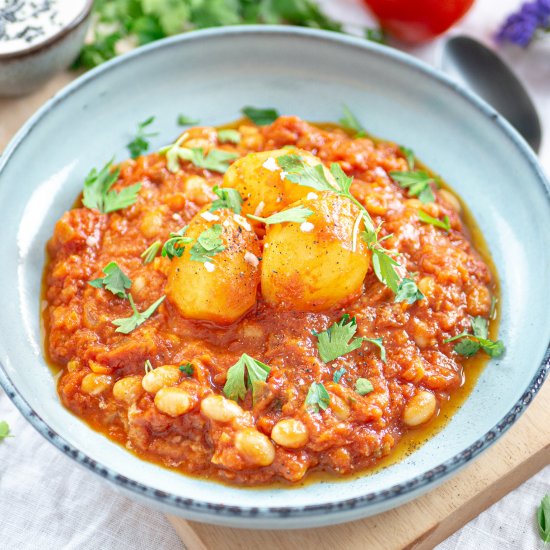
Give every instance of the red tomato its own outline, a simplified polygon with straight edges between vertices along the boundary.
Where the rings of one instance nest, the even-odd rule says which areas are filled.
[[[468,11],[474,0],[363,0],[378,20],[382,28],[394,37],[405,42],[416,43],[430,40],[446,31]]]

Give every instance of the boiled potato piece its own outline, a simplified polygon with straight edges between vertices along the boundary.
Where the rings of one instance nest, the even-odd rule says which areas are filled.
[[[259,258],[261,254],[258,239],[247,220],[227,209],[211,212],[204,210],[196,215],[189,224],[186,235],[193,239],[193,243],[186,245],[183,256],[172,258],[166,292],[168,298],[185,318],[210,321],[220,324],[229,324],[237,320],[255,304],[258,284],[260,280]],[[222,232],[219,236],[225,249],[215,254],[205,262],[193,260],[193,247],[204,231],[212,228]]]
[[[235,161],[226,172],[224,176],[223,187],[230,187],[238,190],[243,200],[242,215],[253,214],[259,216],[266,217],[301,199],[311,192],[315,192],[314,188],[298,185],[281,177],[282,171],[276,161],[276,157],[293,154],[298,155],[311,166],[322,164],[320,160],[309,152],[295,148],[285,148],[279,150],[251,153]],[[325,168],[325,174],[329,182],[334,184],[334,180],[329,170]]]
[[[306,311],[319,311],[343,305],[359,295],[370,263],[370,253],[359,235],[359,226],[356,222],[361,211],[351,201],[332,192],[326,191],[318,194],[318,198],[306,199],[297,202],[293,206],[301,205],[314,212],[304,223],[283,223],[268,226],[265,238],[262,265],[261,287],[263,296],[268,303],[282,308]],[[353,250],[354,228],[356,233],[355,250]]]

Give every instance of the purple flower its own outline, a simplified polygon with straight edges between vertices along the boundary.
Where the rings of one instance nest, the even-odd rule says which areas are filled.
[[[515,44],[522,47],[527,47],[533,39],[538,30],[546,31],[550,31],[550,0],[537,0],[524,3],[519,10],[508,17],[496,35],[496,40],[501,43],[508,42]]]

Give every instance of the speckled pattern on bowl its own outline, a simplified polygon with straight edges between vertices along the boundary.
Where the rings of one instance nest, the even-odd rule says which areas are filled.
[[[550,296],[546,289],[550,271],[550,203],[548,187],[535,156],[509,125],[490,108],[430,68],[401,52],[343,35],[302,29],[250,26],[201,31],[159,42],[102,66],[67,87],[33,117],[12,141],[0,163],[0,211],[3,222],[3,245],[0,251],[0,300],[3,304],[0,320],[0,384],[35,428],[64,453],[133,497],[189,519],[250,528],[297,528],[347,521],[384,511],[411,499],[436,486],[487,448],[520,416],[542,384],[549,368]],[[59,404],[53,377],[44,362],[39,322],[40,282],[44,261],[44,246],[56,221],[72,204],[90,167],[99,166],[114,155],[121,160],[137,122],[154,114],[160,135],[152,144],[156,148],[172,140],[178,133],[176,118],[179,112],[201,119],[203,124],[217,124],[237,118],[242,105],[268,106],[311,120],[338,120],[343,102],[350,106],[372,134],[413,147],[418,156],[441,175],[460,193],[471,209],[489,243],[502,283],[502,318],[500,336],[508,346],[504,358],[490,362],[469,399],[444,430],[402,462],[358,479],[313,484],[292,489],[238,489],[181,475],[142,461],[93,431]]]

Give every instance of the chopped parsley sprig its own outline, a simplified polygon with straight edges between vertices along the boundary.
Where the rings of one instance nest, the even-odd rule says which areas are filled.
[[[113,171],[111,169],[112,159],[98,172],[95,168],[90,171],[86,178],[84,183],[82,204],[88,208],[97,210],[102,213],[110,213],[130,206],[136,202],[138,193],[141,188],[141,183],[137,183],[122,189],[118,192],[111,189],[118,179],[120,172],[119,168]]]
[[[238,190],[231,188],[221,188],[215,184],[213,191],[219,198],[212,202],[210,209],[210,213],[217,210],[226,208],[231,210],[240,216],[243,200]]]
[[[147,264],[152,262],[157,255],[159,251],[162,246],[161,240],[156,240],[145,250],[144,250],[140,256],[143,260],[143,264]]]
[[[248,118],[255,124],[259,126],[269,125],[275,121],[279,116],[278,110],[271,108],[259,108],[247,106],[242,109],[242,113]]]
[[[308,217],[312,215],[313,211],[308,209],[303,206],[297,206],[275,213],[268,217],[262,217],[248,214],[247,217],[265,224],[268,225],[276,224],[286,222],[302,223],[306,221]]]
[[[344,114],[342,118],[338,121],[340,125],[348,130],[355,132],[355,138],[366,137],[366,131],[355,115],[352,112],[347,105],[343,105],[343,110]]]
[[[192,243],[194,239],[184,236],[187,229],[187,226],[182,227],[179,231],[170,233],[169,238],[163,245],[161,254],[163,257],[167,257],[171,260],[175,257],[181,257],[183,254],[185,249],[185,245]]]
[[[402,188],[407,189],[411,196],[416,196],[422,203],[427,204],[436,201],[430,184],[437,184],[436,179],[424,171],[420,170],[412,170],[410,171],[391,171],[390,175]]]
[[[504,343],[500,340],[494,341],[488,338],[488,320],[480,316],[471,318],[471,327],[472,333],[468,332],[463,332],[460,334],[443,341],[447,343],[460,340],[454,347],[455,352],[466,357],[470,357],[474,355],[481,349],[491,357],[496,358],[501,357],[505,350]]]
[[[11,433],[10,427],[7,421],[0,421],[0,441],[2,441],[7,438],[10,437],[14,437]]]
[[[395,299],[395,303],[403,302],[407,302],[408,304],[412,304],[417,301],[424,299],[424,295],[422,293],[419,289],[414,280],[407,278],[403,278],[398,287],[398,290]]]
[[[305,402],[306,407],[310,409],[315,412],[319,412],[319,409],[326,410],[330,404],[330,395],[323,384],[314,382],[310,387],[307,394]]]
[[[166,296],[162,296],[143,312],[139,312],[136,307],[133,298],[131,294],[127,294],[133,313],[130,317],[112,320],[113,325],[117,326],[116,332],[128,334],[143,323],[149,318],[150,318],[163,301],[165,300]]]
[[[220,129],[217,133],[219,143],[228,143],[239,144],[241,140],[241,134],[238,130],[232,129]]]
[[[224,251],[226,247],[223,244],[221,237],[223,230],[222,224],[215,224],[202,232],[197,239],[195,244],[190,248],[190,258],[192,261],[196,261],[204,263],[210,261],[213,256]]]
[[[449,233],[451,227],[449,218],[446,214],[442,220],[433,217],[428,214],[423,210],[418,210],[418,217],[423,223],[430,224],[434,226],[442,229]]]
[[[364,378],[358,378],[356,381],[355,386],[355,390],[359,395],[363,396],[367,394],[373,392],[374,388],[372,384],[368,379]]]
[[[253,401],[256,397],[256,393],[260,384],[266,381],[270,371],[269,366],[253,358],[245,353],[243,353],[240,359],[231,367],[227,370],[227,378],[223,390],[226,397],[235,401],[244,399],[247,392],[247,388],[252,390]]]
[[[178,125],[183,127],[184,126],[192,126],[198,124],[199,124],[200,120],[186,115],[184,114],[179,114],[177,120]]]
[[[100,289],[102,288],[123,299],[127,298],[126,290],[131,288],[132,282],[125,274],[116,262],[111,262],[102,269],[105,276],[89,281],[89,285]]]
[[[539,534],[544,543],[550,543],[550,494],[546,494],[542,500],[540,505],[537,511],[537,518],[538,528]]]
[[[158,135],[158,132],[147,132],[146,128],[154,122],[155,118],[156,117],[152,116],[142,122],[138,123],[137,133],[134,139],[127,144],[127,148],[132,158],[137,158],[148,150],[150,144],[148,138],[154,137]]]

